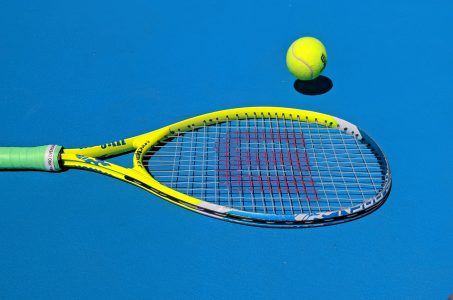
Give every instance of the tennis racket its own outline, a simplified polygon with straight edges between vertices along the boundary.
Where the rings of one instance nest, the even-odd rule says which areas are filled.
[[[148,133],[92,147],[68,149],[57,145],[50,145],[35,147],[0,147],[0,169],[27,169],[49,171],[58,171],[75,168],[96,172],[114,177],[144,189],[179,206],[211,217],[248,225],[285,228],[312,227],[340,223],[364,216],[380,207],[389,196],[392,181],[388,161],[379,147],[367,134],[351,123],[335,117],[320,113],[296,109],[273,107],[248,107],[218,111],[194,117]],[[105,160],[106,158],[133,152],[133,168],[126,168]]]

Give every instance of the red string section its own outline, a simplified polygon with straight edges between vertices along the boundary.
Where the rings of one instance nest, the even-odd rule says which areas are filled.
[[[295,132],[281,129],[277,131],[271,129],[264,131],[245,131],[229,132],[217,141],[215,148],[218,154],[219,160],[217,171],[221,185],[227,187],[230,192],[245,194],[249,193],[258,194],[280,194],[285,193],[305,198],[309,201],[319,200],[311,170],[310,161],[306,148],[306,143],[302,132]]]

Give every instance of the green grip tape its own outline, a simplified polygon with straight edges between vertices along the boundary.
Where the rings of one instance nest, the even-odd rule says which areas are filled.
[[[0,147],[0,169],[23,169],[49,171],[57,171],[61,170],[59,163],[59,157],[62,147],[57,145],[44,145],[46,146],[30,147]]]

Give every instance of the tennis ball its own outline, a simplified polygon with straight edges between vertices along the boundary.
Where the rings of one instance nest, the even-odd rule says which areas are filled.
[[[311,80],[319,76],[320,74],[326,66],[327,62],[327,54],[324,45],[318,39],[311,37],[302,37],[292,43],[287,52],[286,61],[289,71],[296,77],[301,80]]]

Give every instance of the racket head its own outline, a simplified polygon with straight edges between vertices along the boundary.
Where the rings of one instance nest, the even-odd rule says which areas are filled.
[[[247,107],[214,112],[185,120],[146,134],[106,145],[83,149],[85,153],[66,152],[66,166],[95,170],[134,184],[184,208],[216,218],[248,225],[284,228],[310,227],[328,225],[349,221],[366,215],[380,207],[388,197],[391,187],[391,174],[387,159],[381,149],[367,134],[351,123],[329,115],[303,110],[275,107]],[[135,149],[133,169],[124,168],[92,157],[107,157]]]

